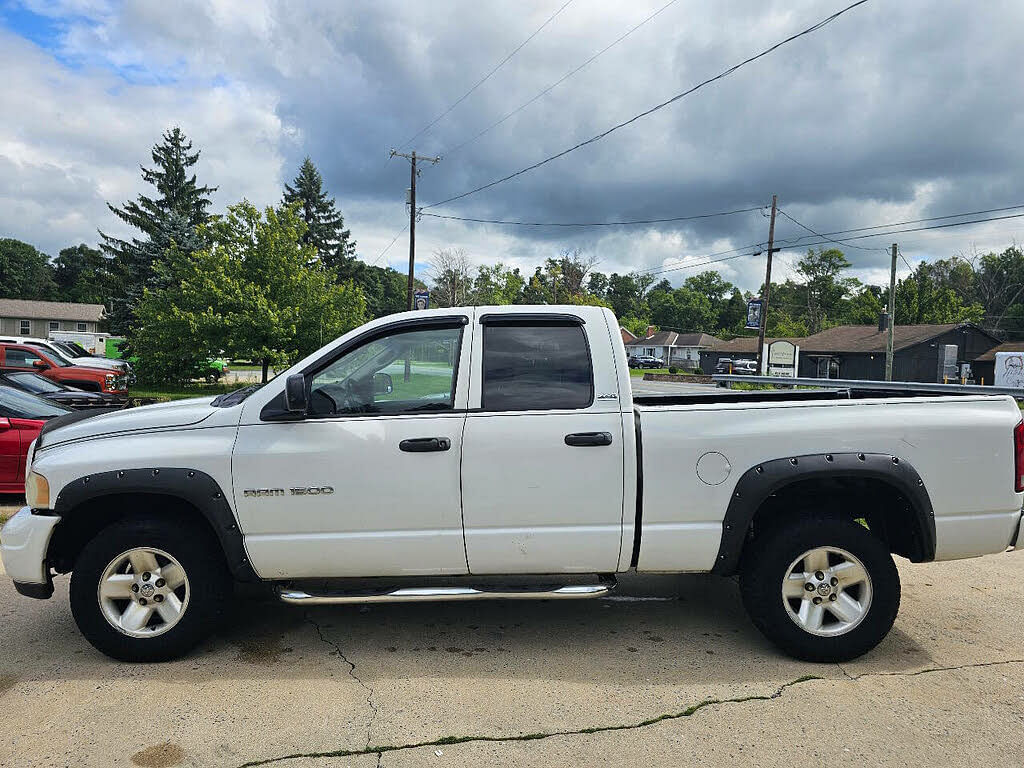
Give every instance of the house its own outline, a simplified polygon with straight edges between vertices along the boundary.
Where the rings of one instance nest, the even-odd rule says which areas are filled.
[[[661,358],[668,365],[694,369],[700,367],[700,351],[716,344],[722,344],[721,340],[708,334],[699,332],[689,333],[680,333],[672,331],[655,332],[654,326],[649,326],[646,338],[637,338],[625,342],[628,357],[646,355]]]
[[[894,335],[893,381],[938,382],[944,380],[947,347],[955,351],[955,360],[951,355],[947,361],[957,367],[964,362],[971,363],[1001,343],[998,338],[972,323],[895,325]],[[833,327],[807,337],[787,339],[800,347],[798,376],[810,378],[837,378],[885,381],[885,363],[888,332],[884,315],[878,325],[846,325]],[[721,357],[756,357],[757,337],[742,337],[710,348],[701,357],[701,368],[711,373]]]
[[[637,339],[638,337],[630,331],[624,327],[620,326],[620,333],[622,340],[624,344],[628,344]]]
[[[97,332],[99,324],[104,316],[104,306],[100,304],[89,304],[13,299],[0,299],[0,335],[9,336],[27,336],[45,338],[53,331]]]

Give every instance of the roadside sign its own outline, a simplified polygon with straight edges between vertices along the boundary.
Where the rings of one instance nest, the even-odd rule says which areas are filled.
[[[429,308],[429,292],[425,291],[418,291],[414,293],[414,308],[417,310],[424,310]]]
[[[745,328],[752,329],[760,329],[763,307],[763,301],[759,298],[748,301]]]
[[[782,377],[795,378],[797,371],[799,348],[791,342],[784,340],[776,340],[767,346],[768,375]]]

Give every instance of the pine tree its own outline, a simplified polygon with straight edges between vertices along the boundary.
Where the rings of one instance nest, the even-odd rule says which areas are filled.
[[[297,204],[298,215],[307,225],[301,242],[314,248],[319,262],[325,267],[337,269],[345,265],[346,261],[354,258],[356,246],[349,230],[345,229],[343,216],[336,208],[335,198],[328,196],[324,189],[322,175],[307,155],[300,168],[299,173],[291,185],[285,184],[283,202],[287,205]]]
[[[172,242],[183,252],[190,252],[204,245],[197,229],[212,219],[207,210],[211,203],[208,195],[218,188],[198,185],[196,175],[188,170],[197,163],[200,151],[192,152],[192,143],[177,126],[163,133],[161,143],[154,145],[151,155],[154,168],[141,167],[143,180],[152,185],[158,194],[154,198],[139,194],[138,199],[116,207],[108,203],[108,207],[119,219],[140,231],[142,236],[124,240],[100,232],[103,251],[112,258],[112,271],[120,286],[120,295],[114,297],[110,324],[115,332],[126,333],[132,329],[135,309],[145,287],[153,282],[153,263],[162,257]]]

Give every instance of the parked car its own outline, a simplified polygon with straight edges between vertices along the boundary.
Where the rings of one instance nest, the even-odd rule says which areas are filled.
[[[0,493],[21,494],[24,490],[26,459],[30,444],[35,440],[47,420],[70,412],[67,408],[14,388],[0,384]]]
[[[122,373],[128,373],[130,369],[128,362],[123,360],[113,360],[101,356],[93,355],[79,345],[70,342],[58,341],[29,337],[0,337],[0,343],[19,344],[30,346],[39,349],[52,355],[58,355],[74,365],[105,369]]]
[[[86,391],[57,383],[38,374],[25,371],[14,371],[10,372],[0,372],[0,385],[9,386],[38,396],[55,403],[77,410],[100,407],[116,407],[125,403],[124,399],[108,393]]]
[[[660,358],[654,356],[644,355],[636,355],[628,359],[628,364],[630,368],[637,368],[641,369],[650,368],[664,368],[664,361]]]
[[[23,371],[37,373],[54,382],[86,390],[121,395],[127,394],[127,374],[121,371],[74,364],[55,351],[37,346],[7,343],[0,343],[0,368],[6,372]]]
[[[742,359],[720,358],[715,366],[714,373],[719,374],[750,375],[754,375],[757,369],[756,360]]]
[[[19,593],[40,599],[52,596],[54,573],[72,573],[69,601],[79,629],[96,648],[117,659],[148,662],[179,656],[209,634],[231,594],[232,578],[272,584],[287,604],[304,606],[435,600],[576,599],[607,595],[620,572],[701,572],[738,577],[739,594],[755,626],[789,655],[817,662],[837,662],[864,654],[890,632],[900,604],[900,578],[892,554],[917,562],[965,558],[1024,547],[1020,526],[1024,491],[1024,423],[1013,397],[885,391],[783,390],[634,396],[617,321],[609,309],[585,306],[504,306],[435,309],[381,317],[331,342],[266,383],[219,396],[95,415],[75,413],[47,422],[28,457],[27,504],[1,531],[0,556]],[[546,574],[547,587],[522,586],[522,574]]]

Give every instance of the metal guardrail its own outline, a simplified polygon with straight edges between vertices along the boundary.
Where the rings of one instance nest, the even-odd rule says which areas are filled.
[[[779,386],[804,386],[831,389],[831,388],[873,390],[887,390],[897,392],[920,392],[938,394],[987,394],[991,395],[1008,394],[1020,399],[1024,399],[1024,389],[994,386],[959,384],[948,384],[917,382],[856,380],[846,379],[795,378],[772,376],[757,376],[726,374],[714,374],[711,379],[717,383],[735,383],[768,384]]]

